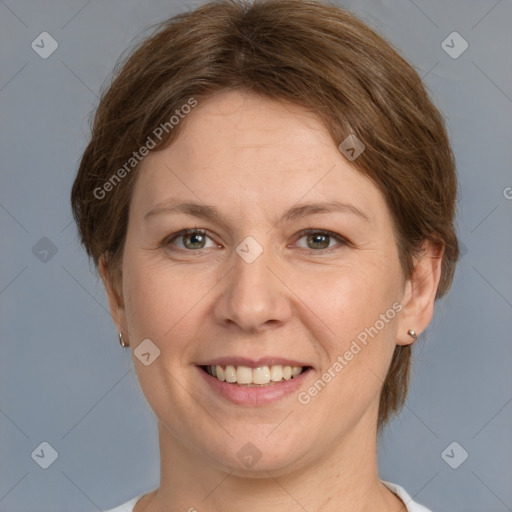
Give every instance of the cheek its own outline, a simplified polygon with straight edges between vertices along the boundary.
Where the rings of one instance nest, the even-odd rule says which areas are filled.
[[[395,339],[397,308],[399,304],[395,299],[394,287],[391,279],[383,279],[381,273],[362,274],[355,271],[339,277],[331,282],[335,289],[323,294],[317,291],[309,297],[310,305],[322,320],[325,325],[320,334],[320,343],[324,361],[319,378],[321,382],[306,390],[306,396],[301,398],[314,400],[320,415],[322,411],[329,410],[325,420],[330,422],[335,416],[337,424],[342,425],[347,421],[361,416],[367,408],[378,403],[378,397],[386,376],[396,343]],[[380,275],[382,279],[376,280],[375,275]],[[325,408],[325,404],[335,406]]]
[[[328,269],[323,275],[319,274],[305,281],[303,276],[298,275],[294,287],[298,295],[324,322],[326,330],[330,330],[339,339],[356,334],[353,329],[362,329],[374,324],[376,320],[390,308],[398,296],[398,273],[396,268],[385,267],[381,265],[365,264]]]
[[[213,272],[196,272],[186,271],[184,266],[164,260],[154,261],[144,256],[125,254],[125,265],[126,271],[123,285],[126,292],[126,308],[127,324],[131,333],[139,339],[149,338],[162,349],[178,348],[181,339],[187,340],[186,331],[194,327],[198,323],[194,319],[205,303],[207,291],[215,287],[217,280]]]
[[[320,343],[328,369],[341,356],[344,371],[334,373],[350,375],[349,386],[358,386],[374,374],[374,380],[384,379],[396,342],[396,326],[397,310],[401,308],[398,300],[400,278],[398,260],[394,261],[390,256],[386,263],[363,262],[342,268],[332,269],[322,277],[316,276],[314,281],[315,286],[303,284],[297,291],[298,296],[305,297],[304,302],[315,314],[314,324],[319,326],[318,331],[313,334]]]

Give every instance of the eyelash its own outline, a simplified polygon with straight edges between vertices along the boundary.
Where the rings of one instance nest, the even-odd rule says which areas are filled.
[[[297,240],[299,240],[305,236],[310,235],[318,235],[316,234],[326,235],[337,240],[342,246],[347,246],[351,244],[347,239],[331,231],[318,229],[305,229],[300,232]],[[171,243],[171,242],[177,238],[188,235],[197,234],[210,238],[206,230],[198,228],[191,229],[184,229],[164,239],[161,245],[163,247],[168,247]],[[312,253],[318,253],[322,255],[330,254],[339,249],[340,247],[335,246],[333,247],[319,250],[309,249]],[[173,252],[185,252],[201,254],[208,249],[167,249]]]

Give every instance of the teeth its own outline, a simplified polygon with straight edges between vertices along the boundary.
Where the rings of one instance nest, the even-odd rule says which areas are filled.
[[[247,366],[239,365],[241,366],[228,365],[224,368],[218,365],[216,366],[207,366],[206,369],[209,374],[215,377],[220,381],[242,385],[265,385],[276,382],[281,382],[284,380],[288,380],[301,374],[304,367],[275,365],[258,367],[253,369]]]
[[[271,380],[277,382],[281,381],[283,378],[283,368],[281,365],[271,366],[270,372],[271,376]]]
[[[237,374],[236,370],[234,366],[231,366],[227,365],[225,371],[224,370],[225,381],[231,383],[236,383],[237,378]]]
[[[260,385],[268,384],[270,381],[270,370],[268,366],[256,368],[251,371],[252,383]]]
[[[252,369],[249,367],[243,366],[239,366],[236,370],[236,382],[239,384],[250,384],[252,383],[253,375]]]

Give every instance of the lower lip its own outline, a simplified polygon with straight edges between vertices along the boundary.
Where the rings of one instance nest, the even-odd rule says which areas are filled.
[[[231,402],[238,405],[255,406],[262,406],[279,400],[297,391],[311,372],[312,368],[309,368],[296,377],[294,377],[289,380],[263,386],[241,386],[220,381],[197,366],[198,371],[207,384],[216,392]]]

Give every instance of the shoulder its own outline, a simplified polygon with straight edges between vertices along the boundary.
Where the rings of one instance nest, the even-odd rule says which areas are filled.
[[[409,494],[406,492],[404,488],[396,484],[389,482],[381,480],[381,482],[399,497],[405,504],[407,508],[407,512],[432,512],[424,506],[420,504],[413,501]]]
[[[422,505],[413,501],[411,497],[403,487],[393,483],[381,480],[381,482],[393,492],[406,504],[407,512],[432,512]],[[104,512],[133,512],[134,505],[147,493],[143,493],[114,508],[110,509]]]
[[[104,512],[133,512],[134,505],[147,493],[143,493],[139,495],[120,505],[114,508],[110,509]]]

